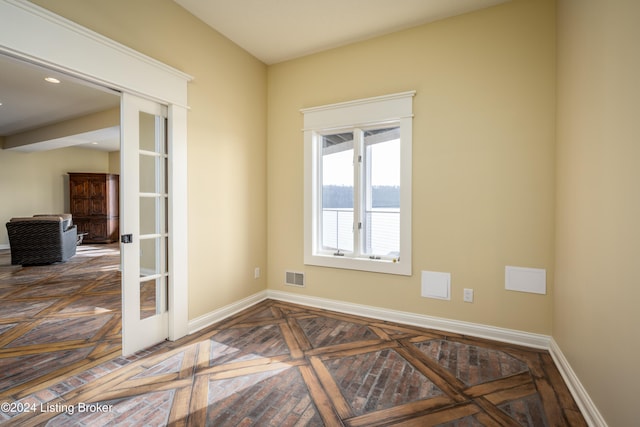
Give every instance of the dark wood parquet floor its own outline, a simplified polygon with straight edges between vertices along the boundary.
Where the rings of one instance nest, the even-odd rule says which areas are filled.
[[[120,258],[118,244],[111,245],[79,246],[75,256],[65,263],[49,265],[24,267],[10,265],[10,251],[0,251],[0,398],[9,396],[22,397],[50,382],[58,380],[60,376],[76,373],[109,360],[121,354],[121,299]]]
[[[548,352],[349,315],[272,300],[266,300],[213,326],[175,342],[161,343],[143,354],[130,358],[116,357],[107,362],[94,364],[95,346],[85,350],[90,361],[82,373],[75,370],[44,373],[45,381],[38,387],[36,378],[25,374],[12,384],[3,386],[2,403],[34,405],[4,416],[7,422],[14,425],[89,426],[111,425],[182,426],[564,426],[586,426],[585,422]],[[60,302],[53,302],[34,310],[34,319],[41,319],[37,314]],[[92,339],[73,337],[77,346],[88,345]],[[118,334],[115,326],[102,336],[106,339]],[[83,311],[70,309],[69,319]],[[106,313],[95,313],[94,318],[102,318]],[[33,348],[28,356],[40,354]],[[26,388],[14,385],[21,380]]]

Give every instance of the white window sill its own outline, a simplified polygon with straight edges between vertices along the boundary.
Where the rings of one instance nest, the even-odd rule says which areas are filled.
[[[412,274],[411,269],[411,265],[409,261],[375,260],[367,258],[355,258],[330,255],[306,255],[304,261],[305,265],[310,265],[334,268],[356,270],[380,273],[402,275],[410,276]]]

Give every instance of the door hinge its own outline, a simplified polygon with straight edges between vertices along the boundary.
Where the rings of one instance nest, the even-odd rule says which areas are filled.
[[[121,242],[124,244],[132,243],[132,234],[125,234],[121,235]]]

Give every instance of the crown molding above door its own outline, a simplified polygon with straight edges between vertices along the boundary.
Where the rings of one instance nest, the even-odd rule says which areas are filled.
[[[47,10],[26,0],[0,0],[0,14],[3,18],[3,23],[0,27],[0,52],[63,72],[116,90],[129,92],[163,103],[187,107],[187,95],[186,84],[194,78],[189,75]]]

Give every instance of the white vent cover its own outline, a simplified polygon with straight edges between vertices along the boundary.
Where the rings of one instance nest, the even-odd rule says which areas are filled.
[[[546,294],[546,269],[526,268],[522,267],[506,266],[505,269],[505,288],[508,290],[541,294]]]
[[[446,300],[450,300],[451,274],[447,272],[422,271],[421,296],[431,298]]]
[[[286,271],[285,280],[285,285],[303,287],[305,286],[304,281],[304,273],[298,272]]]

